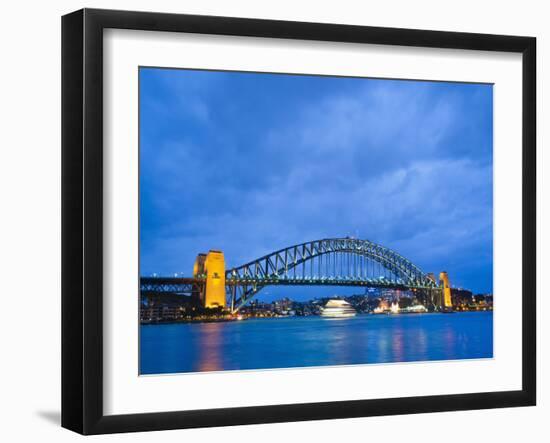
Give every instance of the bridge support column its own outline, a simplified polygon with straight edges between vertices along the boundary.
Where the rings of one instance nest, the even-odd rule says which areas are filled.
[[[213,307],[219,307],[226,308],[225,265],[224,254],[220,251],[210,250],[206,257],[204,264],[204,268],[206,275],[206,279],[204,301],[204,306],[208,308]]]
[[[236,285],[231,285],[229,289],[230,293],[230,309],[231,313],[234,313],[235,309],[236,293],[237,289]]]

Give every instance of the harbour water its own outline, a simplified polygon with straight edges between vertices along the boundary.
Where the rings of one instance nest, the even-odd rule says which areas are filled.
[[[149,374],[303,367],[400,362],[489,358],[493,357],[493,312],[487,312],[438,313],[395,315],[358,315],[352,318],[338,319],[329,319],[316,316],[263,319],[250,319],[242,321],[207,323],[185,323],[141,325],[140,338],[140,374]]]

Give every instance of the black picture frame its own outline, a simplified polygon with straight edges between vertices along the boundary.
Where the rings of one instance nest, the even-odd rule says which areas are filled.
[[[64,16],[62,20],[62,426],[82,434],[95,434],[310,420],[524,406],[536,405],[536,124],[536,38],[525,37],[402,29],[206,16],[84,9]],[[326,41],[509,52],[522,54],[523,73],[522,122],[523,185],[522,308],[522,390],[511,391],[298,404],[291,404],[107,416],[103,412],[102,268],[103,264],[103,147],[103,30],[108,28]]]

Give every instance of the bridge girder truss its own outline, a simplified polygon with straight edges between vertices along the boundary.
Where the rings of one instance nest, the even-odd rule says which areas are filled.
[[[153,293],[173,293],[190,295],[196,292],[202,292],[205,283],[205,279],[187,278],[147,277],[142,277],[140,280],[140,292],[144,293],[148,292]]]
[[[394,251],[378,244],[365,240],[349,238],[337,238],[312,241],[282,249],[241,266],[228,270],[226,276],[232,311],[237,311],[266,285],[338,285],[405,288],[438,289],[437,283],[410,261]]]

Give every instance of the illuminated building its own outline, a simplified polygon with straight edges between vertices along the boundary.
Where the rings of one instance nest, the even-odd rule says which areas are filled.
[[[389,305],[387,301],[388,300],[382,299],[379,304],[373,311],[374,314],[379,314],[384,313],[389,311]]]

